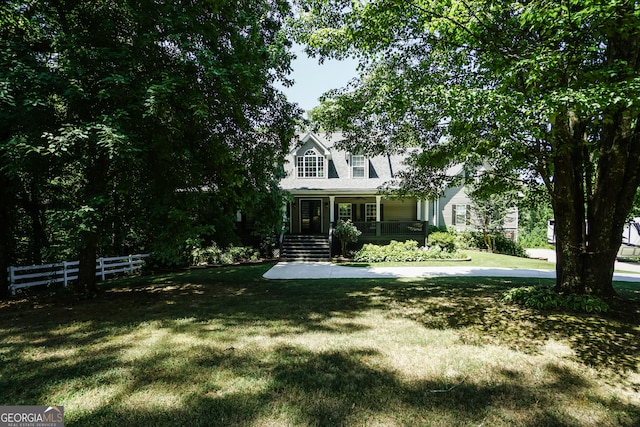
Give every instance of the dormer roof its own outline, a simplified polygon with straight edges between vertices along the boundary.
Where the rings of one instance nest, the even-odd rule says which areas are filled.
[[[330,161],[332,156],[330,147],[326,144],[326,140],[323,142],[315,133],[309,132],[303,136],[299,139],[299,143],[294,145],[290,153],[291,155],[295,155],[299,152],[301,148],[305,148],[304,152],[313,146],[319,154],[325,156]]]
[[[382,185],[394,178],[395,174],[404,168],[404,155],[394,155],[390,156],[384,155],[365,158],[365,176],[353,176],[351,161],[353,153],[337,148],[337,144],[344,139],[341,133],[329,134],[308,132],[299,136],[292,141],[292,148],[289,153],[285,167],[287,175],[281,182],[281,187],[286,190],[315,191],[328,190],[334,192],[363,192],[375,194]],[[296,157],[304,155],[308,150],[313,148],[320,155],[326,158],[327,173],[321,177],[298,177],[296,171]]]

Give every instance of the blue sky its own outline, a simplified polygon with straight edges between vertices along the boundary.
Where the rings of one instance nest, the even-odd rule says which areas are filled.
[[[358,64],[356,60],[347,60],[343,61],[331,60],[325,60],[323,64],[318,64],[318,58],[309,58],[304,52],[301,46],[295,44],[292,50],[298,57],[292,63],[293,72],[290,76],[295,82],[294,86],[282,89],[290,101],[298,103],[303,110],[307,111],[315,107],[319,104],[318,98],[324,93],[329,90],[346,86],[347,82],[357,75],[356,69]]]

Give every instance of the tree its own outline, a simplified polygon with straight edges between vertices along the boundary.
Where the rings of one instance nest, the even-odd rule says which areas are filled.
[[[640,16],[638,2],[585,0],[525,2],[414,0],[375,0],[371,1],[299,0],[300,17],[292,26],[293,35],[308,46],[308,52],[321,57],[359,55],[363,74],[346,89],[330,92],[313,116],[327,129],[342,129],[353,149],[371,153],[382,153],[410,146],[419,147],[409,158],[410,171],[403,178],[403,194],[435,195],[451,180],[441,172],[449,165],[462,162],[469,170],[487,160],[495,176],[512,177],[529,184],[543,182],[552,201],[557,234],[557,291],[563,293],[591,293],[606,297],[614,295],[612,279],[615,258],[621,239],[623,224],[631,208],[640,180],[639,112],[640,108]]]
[[[203,228],[189,226],[204,199],[216,205],[216,211],[228,216],[271,187],[279,163],[283,162],[299,112],[273,85],[277,81],[286,81],[290,61],[289,44],[279,29],[291,8],[284,0],[247,0],[231,2],[65,0],[26,2],[3,0],[0,40],[2,68],[0,72],[0,154],[2,161],[0,181],[10,180],[10,188],[20,189],[0,217],[17,218],[16,213],[27,205],[20,200],[34,201],[34,218],[45,212],[57,218],[52,231],[63,230],[65,244],[73,247],[80,260],[76,294],[95,293],[95,255],[111,247],[152,247],[155,239],[168,229],[199,230]],[[15,224],[0,230],[10,238],[0,248],[0,265],[15,254],[14,243],[19,237]],[[198,193],[207,193],[213,196],[201,198]]]
[[[548,193],[542,184],[535,186],[529,186],[523,189],[523,194],[518,203],[518,240],[521,245],[525,247],[548,247],[549,244],[547,240],[548,221],[553,218],[553,212]]]
[[[472,224],[481,231],[486,248],[490,252],[496,251],[496,234],[503,232],[504,224],[515,205],[515,194],[511,193],[493,193],[485,194],[479,189],[472,186],[467,190],[471,201],[472,218]]]
[[[343,257],[347,257],[347,252],[346,248],[349,243],[354,243],[358,241],[358,238],[362,233],[356,226],[351,223],[351,220],[344,221],[340,220],[334,229],[333,234],[340,240],[341,246],[341,254]]]

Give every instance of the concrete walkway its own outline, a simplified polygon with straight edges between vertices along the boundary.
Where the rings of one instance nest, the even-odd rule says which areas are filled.
[[[422,277],[451,276],[478,276],[501,277],[526,277],[555,278],[555,271],[548,270],[494,268],[462,266],[457,267],[349,267],[327,262],[279,262],[262,276],[268,279],[322,279],[345,278],[396,278],[407,277],[411,278]]]
[[[556,260],[556,254],[554,250],[548,249],[526,249],[526,253],[530,258],[545,259],[550,262],[555,264]],[[636,261],[628,260],[630,261],[616,261],[615,266],[615,271],[620,272],[629,272],[640,273],[640,263]]]
[[[555,270],[525,269],[478,267],[465,266],[421,267],[349,267],[327,262],[279,262],[263,275],[266,279],[334,279],[357,278],[415,278],[453,276],[506,277],[555,278]],[[640,266],[636,263],[626,263],[616,262],[616,272],[613,280],[640,282],[640,274],[630,274],[619,271],[624,270],[640,273]]]

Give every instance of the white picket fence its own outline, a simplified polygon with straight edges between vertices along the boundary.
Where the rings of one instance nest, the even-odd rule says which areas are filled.
[[[77,279],[79,261],[65,261],[65,262],[41,265],[22,266],[18,267],[12,266],[8,268],[9,286],[12,295],[15,295],[17,289],[35,286],[62,283],[66,288],[70,281]],[[107,275],[126,272],[131,273],[141,268],[145,262],[144,260],[149,254],[132,255],[106,258],[98,258],[96,261],[96,276],[98,276],[104,281]]]

